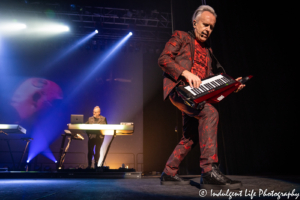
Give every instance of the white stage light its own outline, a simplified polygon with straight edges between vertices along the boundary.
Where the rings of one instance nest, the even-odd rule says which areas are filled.
[[[69,27],[65,26],[57,25],[53,25],[55,26],[49,26],[49,28],[46,28],[50,31],[48,32],[68,32],[69,31]]]
[[[129,32],[129,35],[132,35],[132,32]]]
[[[50,26],[45,26],[38,29],[38,31],[42,32],[55,33],[63,32],[67,32],[69,31],[69,27],[61,25],[48,25]]]
[[[98,30],[96,28],[95,33],[98,33]]]
[[[21,30],[26,28],[26,24],[18,23],[8,23],[4,24],[0,24],[0,31],[16,31]]]

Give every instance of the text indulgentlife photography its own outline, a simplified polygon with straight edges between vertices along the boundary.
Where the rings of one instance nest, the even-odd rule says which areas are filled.
[[[228,199],[232,199],[235,197],[248,197],[251,199],[253,199],[255,197],[273,197],[277,199],[278,200],[282,198],[282,197],[286,197],[288,199],[291,197],[297,199],[298,199],[299,195],[299,191],[297,194],[294,188],[292,191],[285,192],[277,191],[276,192],[273,190],[269,191],[268,189],[259,189],[258,191],[253,189],[247,190],[249,189],[239,190],[235,190],[231,191],[230,189],[224,190],[215,190],[211,189],[209,192],[211,197],[228,197]],[[208,195],[208,191],[206,189],[203,189],[199,190],[199,196],[201,197],[205,197]]]

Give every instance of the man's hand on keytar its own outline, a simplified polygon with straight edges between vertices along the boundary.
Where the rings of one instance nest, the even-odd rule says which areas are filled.
[[[243,89],[245,86],[245,84],[241,84],[238,88],[238,89],[234,91],[236,93]],[[242,79],[242,77],[239,77],[235,80],[238,81]]]
[[[188,82],[191,88],[199,88],[201,83],[202,83],[201,79],[197,76],[190,72],[186,70],[184,70],[181,75],[181,76],[185,77],[185,78]]]
[[[181,76],[185,77],[189,84],[191,88],[199,88],[201,83],[202,83],[201,79],[197,76],[190,72],[186,70],[184,70],[181,75]],[[234,91],[235,93],[240,91],[241,90],[245,87],[245,84],[241,84],[238,88],[238,89]],[[242,79],[242,77],[239,77],[235,80],[238,81]]]

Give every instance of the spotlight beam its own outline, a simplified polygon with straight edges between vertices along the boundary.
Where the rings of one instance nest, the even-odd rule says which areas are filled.
[[[60,131],[64,129],[66,122],[61,120],[60,118],[59,121],[57,117],[61,112],[61,108],[63,107],[57,107],[47,113],[47,116],[41,120],[37,122],[37,124],[32,131],[32,136],[35,140],[30,143],[28,155],[28,160],[32,160],[34,157],[41,153],[47,157],[51,160],[55,161],[56,160],[51,151],[49,147],[52,142],[56,139],[57,139],[57,135],[52,133],[59,133]],[[54,126],[50,124],[55,124],[55,126]],[[47,127],[46,129],[43,127]]]
[[[41,153],[50,159],[54,161],[56,160],[53,155],[49,148],[50,143],[52,142],[54,138],[46,138],[40,132],[42,129],[43,125],[50,125],[46,123],[55,120],[57,116],[55,109],[50,113],[49,113],[47,118],[40,122],[38,127],[33,132],[34,138],[35,136],[35,141],[31,143],[29,148],[28,161],[32,160],[36,156]],[[114,53],[116,53],[120,46],[127,41],[132,34],[129,33],[120,41],[104,56],[100,58],[101,60],[97,62],[94,66],[92,70],[88,71],[83,81],[80,82],[77,87],[68,97],[61,106],[63,107],[71,101],[74,97],[81,89],[99,69]],[[52,65],[64,57],[77,47],[85,42],[97,33],[93,32],[76,43],[69,48],[49,65],[47,66],[46,71]],[[64,124],[58,125],[42,131],[47,135],[49,135],[62,129]],[[47,152],[47,154],[42,153]],[[50,134],[46,134],[46,132]],[[50,154],[48,153],[50,150]]]
[[[49,147],[44,151],[42,153],[43,155],[51,160],[56,163],[57,162],[52,152]]]
[[[3,30],[3,32],[18,31],[26,28],[27,27],[26,24],[16,23],[7,23],[5,24],[0,24],[0,29],[1,33]]]
[[[120,47],[122,45],[127,41],[132,34],[131,32],[128,34],[112,48],[104,57],[101,57],[101,60],[99,64],[96,64],[96,67],[93,68],[93,70],[89,71],[87,75],[86,75],[84,79],[71,94],[70,96],[69,94],[69,99],[72,99],[74,95],[80,91],[81,91],[82,86],[96,73],[100,66],[101,66],[117,51]]]
[[[97,33],[93,32],[88,35],[84,37],[77,42],[73,45],[69,47],[68,48],[61,51],[58,55],[56,59],[55,59],[43,68],[42,69],[44,73],[48,70],[49,70],[49,68],[59,61],[65,57],[70,53],[76,49],[76,48],[84,43],[96,34]]]
[[[50,26],[46,26],[39,28],[34,31],[39,32],[45,32],[52,33],[50,32],[54,33],[67,32],[69,31],[69,27],[61,25],[52,25]]]

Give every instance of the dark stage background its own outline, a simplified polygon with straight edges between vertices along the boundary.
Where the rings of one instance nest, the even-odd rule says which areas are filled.
[[[296,57],[292,55],[295,37],[290,34],[294,26],[293,19],[290,10],[279,4],[253,1],[233,1],[207,0],[206,3],[214,8],[218,16],[217,23],[210,40],[214,53],[229,75],[235,77],[253,75],[253,79],[246,84],[246,88],[237,94],[233,94],[215,106],[219,110],[220,116],[218,135],[219,158],[222,170],[228,174],[299,174],[295,163],[298,157],[297,123],[296,96]],[[162,84],[162,72],[156,63],[160,53],[143,52],[126,52],[121,50],[100,69],[82,88],[78,94],[67,99],[74,89],[84,79],[85,75],[90,69],[86,66],[92,66],[101,55],[101,51],[79,49],[49,68],[49,70],[42,73],[45,65],[58,50],[51,40],[44,42],[29,40],[18,40],[10,39],[3,42],[9,46],[8,50],[1,49],[1,106],[1,123],[24,123],[31,132],[41,115],[31,121],[21,121],[9,102],[18,86],[29,77],[41,77],[57,83],[62,88],[63,98],[55,102],[55,106],[65,105],[57,111],[63,123],[52,142],[50,147],[57,159],[57,148],[60,144],[60,134],[68,122],[70,113],[82,113],[86,117],[91,116],[94,105],[100,105],[102,113],[110,123],[118,123],[122,121],[134,121],[136,127],[134,135],[114,139],[110,153],[120,153],[119,157],[113,157],[108,163],[120,159],[122,153],[128,153],[128,165],[147,173],[154,171],[162,172],[166,161],[181,137],[181,114],[168,101],[163,101]],[[194,11],[203,1],[173,0],[174,30],[188,31],[192,29],[191,18]],[[171,12],[171,1],[125,1],[106,2],[84,1],[92,5],[118,7],[134,9],[157,9],[158,11]],[[181,163],[179,174],[200,174],[199,161],[199,145],[197,145]],[[75,153],[66,160],[70,167],[86,164],[86,142],[77,141],[70,150]],[[9,164],[9,155],[1,155],[1,165]],[[112,77],[126,79],[132,82],[112,81]],[[64,42],[66,37],[55,39],[56,43]],[[118,97],[109,88],[120,91]],[[1,145],[1,150],[6,149],[4,141]],[[115,161],[116,166],[126,161]],[[76,155],[76,152],[81,152],[82,156]],[[16,142],[15,148],[21,148]],[[65,1],[68,3],[81,1]],[[294,5],[286,5],[290,8]]]

